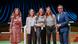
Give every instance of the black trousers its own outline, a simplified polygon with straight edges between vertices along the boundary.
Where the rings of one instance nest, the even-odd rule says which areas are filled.
[[[43,28],[43,30],[41,30],[41,44],[46,44],[46,28]]]
[[[50,44],[51,32],[52,34],[53,39],[52,37],[53,40],[53,44],[56,44],[56,31],[54,27],[52,27],[46,26],[47,38],[47,40],[48,44]]]
[[[37,31],[36,29],[36,33],[38,44],[42,43],[40,44],[46,44],[46,30],[45,26],[42,30],[41,27],[36,27]],[[41,41],[40,42],[40,40],[41,40]]]
[[[38,44],[42,43],[41,42],[40,39],[41,41],[41,27],[36,27],[36,32],[37,40]]]
[[[27,40],[28,44],[32,44],[31,39],[31,34],[27,34]]]
[[[32,28],[31,26],[31,33],[29,34],[27,34],[28,40],[28,44],[33,44],[31,43],[36,44],[36,33],[33,26]]]

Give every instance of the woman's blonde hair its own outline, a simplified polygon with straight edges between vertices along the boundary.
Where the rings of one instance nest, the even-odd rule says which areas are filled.
[[[18,9],[18,14],[21,18],[21,12],[19,8],[15,8],[13,12],[12,13],[13,18],[14,17],[16,16],[14,16],[15,14],[16,9]]]

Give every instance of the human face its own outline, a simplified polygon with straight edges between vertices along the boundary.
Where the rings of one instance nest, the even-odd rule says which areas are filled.
[[[30,16],[34,16],[34,10],[32,8],[30,11]]]
[[[63,6],[58,6],[57,10],[58,10],[59,13],[63,12]]]
[[[19,10],[17,9],[15,9],[15,15],[17,16],[19,14]]]
[[[39,10],[39,15],[42,16],[43,14],[43,9],[41,7]]]
[[[50,7],[48,7],[47,6],[46,11],[48,14],[51,13]]]

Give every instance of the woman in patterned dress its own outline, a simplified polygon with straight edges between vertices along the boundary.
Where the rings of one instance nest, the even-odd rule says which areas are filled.
[[[16,44],[20,43],[21,39],[21,34],[22,30],[21,32],[22,28],[22,24],[21,13],[19,9],[20,8],[15,8],[13,12],[11,17],[10,30],[10,38],[11,44]]]

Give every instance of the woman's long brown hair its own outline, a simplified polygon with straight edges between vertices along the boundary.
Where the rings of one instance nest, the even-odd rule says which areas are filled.
[[[53,17],[52,14],[52,12],[51,9],[49,14]],[[46,12],[45,14],[47,18],[48,14],[48,13]]]
[[[19,8],[15,8],[13,12],[12,11],[12,16],[15,18],[16,17],[15,14],[16,9],[18,9],[18,14],[21,18],[21,12]]]
[[[42,17],[44,15],[44,11],[43,8],[38,8],[43,10]],[[39,14],[39,10],[37,14],[39,17],[40,12]]]
[[[32,10],[35,11],[32,9],[31,8],[28,12],[28,17],[32,16],[30,14],[31,9]],[[35,15],[34,13],[33,18]]]

